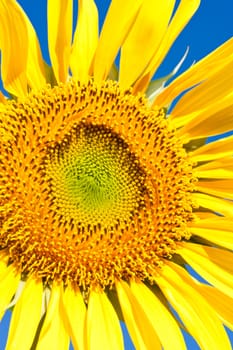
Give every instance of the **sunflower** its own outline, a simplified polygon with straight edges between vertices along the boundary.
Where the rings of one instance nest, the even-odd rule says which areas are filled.
[[[45,64],[34,28],[25,13],[15,0],[0,0],[1,75],[5,92],[1,93],[0,118],[0,312],[2,317],[7,309],[12,308],[12,313],[6,349],[64,350],[69,348],[70,340],[76,350],[119,350],[124,348],[120,322],[124,321],[136,350],[151,349],[178,350],[187,349],[181,331],[186,330],[203,350],[232,349],[224,325],[233,330],[233,235],[232,231],[233,221],[233,135],[206,145],[207,137],[231,131],[233,124],[233,39],[228,41],[171,82],[167,83],[177,69],[163,79],[152,81],[153,76],[176,38],[198,8],[200,0],[181,0],[177,8],[175,0],[112,0],[100,35],[98,28],[98,11],[93,0],[79,0],[77,26],[72,34],[73,0],[47,0],[48,44],[51,64]],[[205,279],[206,283],[190,274],[190,268]],[[120,60],[118,68],[114,62],[120,49]]]

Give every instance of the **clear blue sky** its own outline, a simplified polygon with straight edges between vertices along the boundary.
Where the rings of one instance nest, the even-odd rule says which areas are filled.
[[[167,57],[164,63],[158,72],[162,76],[170,72],[181,58],[188,45],[190,48],[189,54],[184,64],[182,69],[189,67],[195,61],[199,60],[233,35],[233,0],[203,0],[200,8],[186,28],[177,40]],[[31,19],[38,33],[45,59],[48,60],[48,53],[46,39],[46,0],[35,1],[29,0],[20,0],[19,2],[23,7],[28,15]],[[9,320],[9,313],[7,313],[0,324],[0,350],[4,350]],[[102,23],[109,1],[107,0],[95,0],[100,10],[100,22]],[[188,350],[198,350],[199,348],[191,338],[186,336],[188,346]],[[126,350],[133,350],[134,348],[126,336],[125,342],[126,346]],[[233,345],[233,334],[231,331],[230,336]]]

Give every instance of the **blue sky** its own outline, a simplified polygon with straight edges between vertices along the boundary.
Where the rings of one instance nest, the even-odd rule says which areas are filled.
[[[181,70],[185,69],[190,66],[193,62],[199,60],[233,35],[233,23],[232,19],[233,7],[233,0],[202,0],[201,6],[188,25],[176,41],[158,72],[162,76],[170,72],[179,61],[183,55],[187,47],[190,46],[189,54]],[[48,53],[46,39],[46,0],[35,1],[27,0],[20,0],[19,2],[23,7],[32,21],[38,33],[40,39],[44,56],[48,61]],[[9,312],[0,324],[0,350],[4,350],[7,333],[7,329],[9,321]],[[102,23],[109,1],[105,0],[97,0],[96,2],[100,10],[100,22]],[[186,338],[188,346],[188,350],[198,350],[199,348],[191,338],[187,336]],[[129,339],[125,337],[126,350],[133,350],[134,348],[130,343]],[[230,336],[233,345],[233,335],[231,331]]]

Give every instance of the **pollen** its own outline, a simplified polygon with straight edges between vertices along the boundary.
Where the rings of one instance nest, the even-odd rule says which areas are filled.
[[[44,283],[48,285],[55,281],[79,286],[84,290],[91,288],[111,288],[116,279],[128,279],[152,280],[151,271],[163,264],[163,259],[171,258],[175,252],[179,241],[191,237],[187,226],[193,218],[192,194],[194,183],[192,168],[182,144],[166,117],[165,109],[151,109],[143,95],[134,96],[131,90],[122,91],[116,82],[108,81],[98,85],[91,80],[86,85],[73,80],[54,87],[47,86],[40,92],[32,93],[22,99],[10,101],[0,105],[1,114],[0,129],[0,222],[1,226],[0,239],[0,248],[23,276],[33,275],[43,279]]]

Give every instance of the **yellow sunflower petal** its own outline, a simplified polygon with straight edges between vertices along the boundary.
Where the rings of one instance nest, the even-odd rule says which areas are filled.
[[[125,88],[133,84],[143,71],[151,59],[160,44],[168,25],[174,7],[175,1],[173,0],[156,1],[152,0],[145,0],[136,19],[132,29],[122,47],[121,54],[120,65],[119,80],[123,88]]]
[[[16,96],[24,96],[27,92],[27,82],[26,73],[28,50],[29,40],[27,26],[24,17],[20,8],[16,2],[12,0],[0,0],[0,38],[1,60],[1,75],[5,89]]]
[[[223,247],[227,249],[232,249],[233,251],[233,220],[231,220],[224,218],[218,217],[220,218],[213,218],[201,220],[196,222],[192,223],[192,226],[190,228],[191,233],[192,233],[203,238],[207,240]]]
[[[154,55],[144,73],[144,77],[136,83],[135,91],[145,91],[150,80],[166,55],[177,37],[199,7],[200,0],[181,0],[179,5],[170,23],[161,43],[160,47],[156,51],[155,49]]]
[[[120,47],[124,41],[128,34],[134,22],[139,10],[142,0],[131,0],[127,1],[123,0],[113,0],[110,5],[109,10],[104,23],[99,42],[96,52],[94,63],[94,74],[95,80],[99,82],[105,79],[109,73],[110,69]]]
[[[6,310],[6,309],[15,293],[20,279],[20,275],[16,275],[15,273],[15,269],[11,266],[7,266],[4,262],[0,262],[0,288],[1,292],[0,303],[0,321],[4,314]]]
[[[207,285],[198,285],[198,290],[208,302],[215,310],[218,314],[223,323],[230,329],[233,331],[233,298],[230,297],[224,294],[215,288],[212,287]]]
[[[74,349],[85,350],[84,341],[85,315],[86,317],[86,307],[84,303],[83,298],[80,291],[74,292],[73,288],[67,287],[62,295],[61,306],[62,310],[61,313],[63,317],[67,331],[71,338]]]
[[[233,177],[233,159],[232,157],[228,157],[226,158],[225,158],[206,163],[202,165],[195,168],[194,171],[196,176],[200,178],[217,179],[232,179]]]
[[[230,136],[214,142],[210,143],[198,148],[194,151],[189,153],[189,157],[195,162],[204,161],[208,161],[229,156],[233,154],[233,136]]]
[[[209,79],[217,70],[221,69],[224,64],[232,60],[233,44],[233,38],[222,45],[198,62],[191,67],[179,76],[162,92],[158,95],[154,102],[155,105],[164,106],[169,106],[172,101],[184,91],[191,87],[196,85],[201,82],[205,79]]]
[[[200,110],[196,110],[188,114],[183,115],[178,118],[173,118],[173,115],[171,113],[170,120],[175,128],[180,128],[180,135],[188,140],[193,139],[197,139],[222,133],[232,130],[232,113],[233,109],[232,104],[232,94],[229,94],[222,99],[214,102],[209,105],[207,104],[204,108]],[[219,120],[223,120],[225,124],[219,123]]]
[[[101,350],[105,349],[118,350],[123,350],[124,348],[123,339],[120,326],[120,322],[114,309],[111,303],[107,297],[105,293],[92,291],[89,298],[86,323],[86,348],[90,350]]]
[[[24,12],[22,12],[22,16],[24,17],[28,32],[29,44],[28,52],[27,65],[27,70],[26,72],[28,83],[32,89],[38,89],[42,87],[46,82],[45,73],[45,69],[41,51],[37,36],[33,27],[31,23],[27,17]]]
[[[61,287],[57,286],[52,286],[51,296],[49,302],[48,307],[43,325],[40,334],[38,342],[36,349],[39,350],[43,350],[47,349],[52,350],[68,350],[69,346],[69,338],[68,334],[65,329],[64,326],[60,309],[60,299],[62,294]]]
[[[57,81],[66,82],[68,75],[69,63],[71,47],[72,33],[72,8],[73,0],[48,0],[47,4],[48,26],[48,42],[50,57],[54,72]]]
[[[186,115],[178,121],[174,119],[173,123],[175,127],[179,127],[182,125],[178,122],[185,120],[185,127],[181,128],[179,133],[182,137],[187,139],[187,140],[210,136],[223,133],[229,131],[233,129],[233,117],[232,119],[233,111],[233,94],[230,94],[223,99],[212,103],[203,109],[195,111],[193,113]]]
[[[221,197],[227,199],[233,199],[233,179],[230,179],[228,180],[206,181],[202,181],[197,183],[195,187],[197,191],[206,193],[212,195]],[[232,174],[232,178],[233,178],[233,172]]]
[[[167,309],[161,302],[144,284],[132,282],[130,285],[129,292],[128,294],[134,309],[135,313],[137,313],[141,321],[139,324],[142,333],[145,332],[150,332],[150,336],[153,341],[155,333],[158,337],[164,350],[177,349],[186,349],[185,343],[179,328],[176,322]],[[169,329],[169,335],[171,336],[167,337],[167,329]]]
[[[150,349],[150,342],[151,344],[150,338],[147,333],[146,337],[143,337],[139,330],[139,328],[137,322],[133,313],[133,307],[129,299],[127,294],[127,290],[125,286],[127,282],[120,281],[122,282],[116,282],[116,285],[117,293],[121,308],[126,325],[133,342],[136,348],[142,350],[146,350]],[[161,349],[161,345],[156,335],[154,345],[154,349]]]
[[[27,281],[22,293],[14,308],[10,324],[9,333],[7,342],[6,346],[6,350],[19,349],[29,349],[33,341],[41,316],[43,287],[42,282],[37,282],[32,278]]]
[[[93,0],[79,0],[78,11],[78,20],[76,30],[74,36],[74,42],[72,48],[70,59],[70,66],[72,71],[72,75],[77,78],[83,82],[86,82],[88,77],[89,71],[98,41],[98,12],[95,4]]]
[[[195,214],[198,218],[202,220],[211,218],[214,219],[218,218],[219,216],[213,213],[209,212],[205,211],[207,212],[202,211],[199,211],[195,212]]]
[[[222,67],[216,72],[211,77],[189,91],[184,95],[183,95],[175,106],[172,112],[172,117],[174,118],[179,117],[179,119],[182,115],[191,113],[196,110],[201,110],[207,106],[210,107],[215,102],[220,100],[232,92],[233,78],[233,58],[230,62]],[[231,99],[232,102],[232,96]],[[192,101],[192,103],[189,102]]]
[[[201,244],[195,244],[184,242],[182,246],[178,252],[192,268],[204,278],[224,293],[231,297],[232,297],[233,293],[233,281],[232,277],[233,271],[233,267],[232,263],[233,259],[233,255],[231,252],[213,247],[215,248],[199,245]]]
[[[211,306],[225,325],[232,327],[233,315],[233,299],[212,286],[200,283],[191,277],[186,271],[175,264],[171,262],[167,263],[180,275],[187,284],[191,286],[200,293]]]
[[[38,88],[38,89],[44,85],[46,81],[44,71],[44,65],[41,52],[39,43],[34,29],[30,21],[23,10],[15,2],[14,5],[10,2],[10,6],[15,6],[15,10],[16,10],[21,22],[22,20],[21,26],[23,26],[24,30],[20,35],[25,35],[24,39],[26,43],[24,47],[24,53],[20,52],[20,56],[22,53],[24,59],[26,60],[26,68],[25,67],[25,61],[22,65],[22,69],[24,70],[26,69],[26,73],[27,83],[33,88]],[[19,57],[15,53],[17,49],[13,47],[14,50],[12,60],[17,57],[17,62]],[[14,24],[17,31],[18,22]],[[14,69],[14,66],[9,66],[9,69]],[[14,14],[12,17],[12,21],[15,20]],[[25,49],[25,47],[27,44],[29,48]],[[27,35],[25,30],[25,26],[27,29]],[[13,91],[12,93],[16,95]]]
[[[215,212],[215,213],[219,213],[224,215],[226,216],[233,217],[233,203],[230,201],[225,200],[214,197],[206,194],[199,193],[195,193],[191,196],[193,196],[193,198],[201,207],[209,209]]]
[[[209,305],[197,290],[198,289],[189,284],[189,274],[186,278],[185,270],[184,273],[182,267],[174,266],[176,264],[170,264],[163,267],[161,275],[155,278],[156,281],[166,297],[178,314],[190,333],[195,338],[202,350],[207,350],[232,349],[224,329],[215,312]]]
[[[1,91],[0,93],[0,103],[4,103],[4,105],[7,101],[7,100],[3,93]]]

